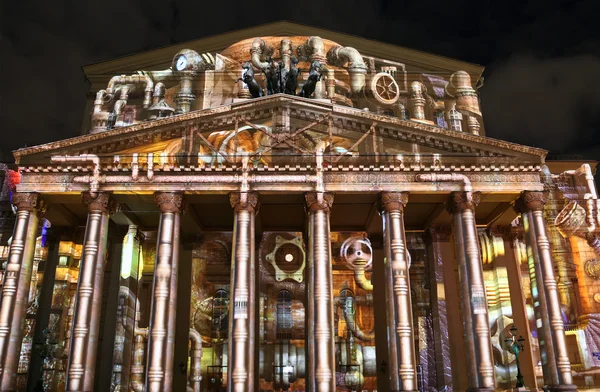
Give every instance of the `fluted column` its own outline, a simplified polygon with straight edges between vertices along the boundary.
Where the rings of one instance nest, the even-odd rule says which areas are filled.
[[[107,239],[109,216],[116,206],[109,193],[98,193],[84,192],[82,196],[82,201],[88,209],[88,215],[80,267],[79,279],[76,294],[70,346],[70,351],[67,369],[66,391],[70,392],[81,391],[92,391],[94,387],[94,376],[98,339],[104,270],[106,262]]]
[[[172,390],[174,349],[175,341],[175,322],[176,316],[179,244],[180,236],[180,216],[184,202],[182,193],[168,192],[156,192],[155,201],[160,211],[160,219],[157,240],[152,302],[148,337],[146,391],[151,392],[167,392]]]
[[[495,383],[491,339],[488,316],[488,309],[483,276],[482,263],[477,233],[474,210],[479,201],[479,193],[465,192],[453,192],[447,204],[448,211],[453,215],[453,229],[456,255],[458,263],[462,312],[467,362],[466,366],[469,386],[468,391],[492,391],[495,387]]]
[[[577,390],[572,383],[571,365],[567,353],[563,322],[561,316],[559,297],[550,250],[550,245],[543,216],[543,210],[546,199],[546,195],[542,192],[524,192],[515,204],[515,209],[522,217],[525,233],[525,239],[530,268],[530,273],[532,296],[536,305],[534,308],[537,321],[545,386],[544,389],[552,391],[562,391]]]
[[[234,223],[229,314],[228,376],[228,390],[235,392],[253,392],[258,386],[254,386],[255,338],[256,290],[255,242],[254,217],[258,207],[258,194],[253,192],[246,192],[242,193],[230,193],[229,197],[231,205],[234,209]]]
[[[330,225],[329,221],[330,211],[333,201],[333,194],[327,193],[309,192],[305,196],[309,218],[308,231],[309,255],[307,285],[308,318],[307,335],[308,357],[308,371],[307,390],[318,392],[335,392],[335,344],[333,336],[334,322],[333,284],[332,277],[332,261],[330,241]]]
[[[403,216],[403,211],[408,201],[409,192],[383,192],[380,198],[380,208],[383,220],[384,245],[385,251],[385,284],[389,354],[389,388],[393,391],[417,391],[416,366],[409,272]]]
[[[34,255],[40,211],[44,206],[39,194],[35,193],[15,193],[12,197],[12,202],[17,208],[17,214],[5,272],[0,305],[0,372],[2,376],[0,391],[14,391],[16,386],[16,376],[23,334],[26,310],[28,303],[28,294],[31,281]]]

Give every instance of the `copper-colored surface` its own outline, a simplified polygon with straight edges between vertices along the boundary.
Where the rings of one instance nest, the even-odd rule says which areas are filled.
[[[390,383],[389,388],[392,390],[411,391],[417,390],[413,322],[408,260],[407,259],[406,238],[404,228],[404,207],[408,201],[408,192],[392,193],[385,192],[381,196],[381,205],[383,216],[385,253],[386,257],[385,272],[385,289],[388,314],[389,345]]]
[[[38,226],[39,211],[42,206],[42,202],[39,195],[35,193],[20,194],[16,192],[13,196],[13,204],[18,208],[14,229],[12,242],[9,251],[2,289],[2,297],[0,307],[0,373],[2,377],[1,381],[0,390],[13,390],[16,386],[16,376],[24,329],[25,318],[28,302],[28,295],[32,276],[32,272]]]
[[[228,358],[228,386],[231,391],[237,392],[254,391],[254,362],[256,357],[255,352],[255,315],[257,308],[255,289],[256,273],[254,243],[254,216],[258,203],[258,194],[244,193],[230,193],[230,201],[234,211],[234,226],[230,292],[232,293],[229,305],[229,335]]]
[[[561,308],[548,237],[546,233],[546,227],[543,215],[543,208],[546,201],[546,195],[541,192],[523,192],[521,198],[517,204],[523,220],[526,242],[531,251],[533,266],[530,270],[532,285],[532,296],[539,301],[539,306],[536,306],[536,314],[542,325],[537,327],[540,333],[541,347],[546,359],[543,363],[545,388],[564,391],[576,390],[571,373],[571,366],[567,350]]]
[[[80,275],[75,301],[69,360],[67,368],[67,376],[66,391],[71,392],[93,390],[96,354],[97,350],[104,268],[106,259],[107,237],[110,210],[112,204],[109,193],[86,193],[82,195],[84,204],[88,207],[88,215],[86,231],[84,239]]]
[[[494,362],[492,357],[491,340],[488,317],[488,308],[483,277],[482,262],[479,248],[476,225],[474,215],[474,208],[479,202],[479,194],[470,192],[453,192],[448,202],[448,210],[453,213],[453,223],[454,239],[459,271],[461,300],[462,300],[462,318],[465,332],[465,343],[467,362],[467,372],[470,389],[484,390],[491,391],[495,386]]]
[[[146,390],[149,392],[170,391],[172,387],[173,355],[174,344],[177,274],[176,270],[179,241],[180,212],[183,205],[183,198],[181,194],[175,193],[159,193],[155,193],[155,200],[161,211],[159,228],[158,233],[153,290],[152,307],[150,320],[148,344]]]
[[[334,326],[334,307],[332,291],[333,287],[332,276],[329,213],[333,200],[333,195],[315,192],[306,194],[307,208],[309,212],[308,220],[309,226],[308,250],[309,256],[307,280],[308,302],[308,326],[307,330],[308,364],[308,379],[306,383],[309,390],[317,392],[335,392],[335,351],[333,334]]]

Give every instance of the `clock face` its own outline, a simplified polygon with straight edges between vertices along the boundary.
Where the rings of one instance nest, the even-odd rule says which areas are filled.
[[[188,63],[186,58],[184,56],[180,56],[176,61],[176,69],[180,71],[186,68]]]

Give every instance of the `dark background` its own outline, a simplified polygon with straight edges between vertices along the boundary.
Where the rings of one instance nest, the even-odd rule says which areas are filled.
[[[370,0],[299,1],[287,2],[266,0],[261,2],[138,0],[69,1],[23,0],[1,2],[0,71],[0,161],[13,162],[11,150],[79,135],[87,86],[81,66],[150,49],[285,19],[290,21],[395,44],[486,66],[484,87],[480,90],[487,136],[551,150],[551,154],[577,154],[586,159],[600,159],[600,1],[513,1],[483,0],[476,2],[462,0],[446,1],[420,0],[416,1]]]

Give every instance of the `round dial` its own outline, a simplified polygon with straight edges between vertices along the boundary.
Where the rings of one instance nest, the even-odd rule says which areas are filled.
[[[183,70],[187,67],[188,63],[188,62],[186,58],[187,57],[181,56],[177,58],[176,63],[176,69],[179,71]]]

